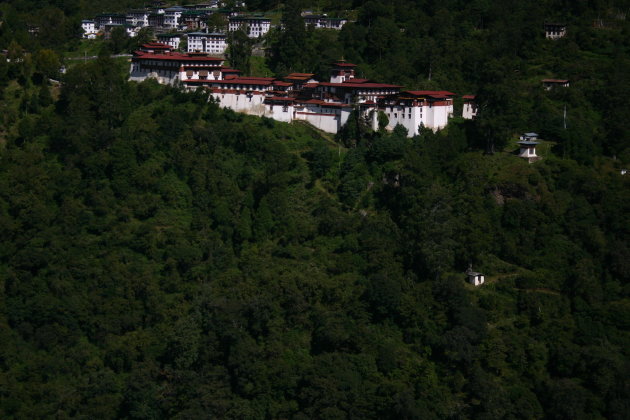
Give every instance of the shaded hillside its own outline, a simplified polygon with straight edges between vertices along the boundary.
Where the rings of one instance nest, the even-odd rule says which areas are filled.
[[[5,418],[79,417],[90,418],[420,418],[625,419],[629,410],[630,290],[628,286],[630,181],[615,170],[613,161],[598,157],[589,167],[555,154],[551,147],[540,148],[544,159],[531,166],[513,154],[513,145],[489,157],[475,147],[475,128],[454,121],[445,132],[408,139],[403,131],[369,133],[354,126],[355,148],[345,149],[314,134],[310,128],[249,117],[216,108],[203,92],[187,93],[152,83],[126,83],[109,59],[72,67],[59,94],[27,83],[5,87],[6,143],[0,154],[0,406]],[[470,262],[489,277],[488,285],[476,289],[464,283],[463,272]]]

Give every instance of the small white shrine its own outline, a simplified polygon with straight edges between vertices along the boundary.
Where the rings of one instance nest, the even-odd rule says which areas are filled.
[[[485,277],[483,273],[476,272],[472,270],[472,265],[471,265],[466,272],[468,282],[474,286],[479,286],[485,282]]]
[[[535,162],[541,158],[536,155],[536,146],[539,142],[532,140],[523,140],[518,142],[520,148],[518,156],[527,159],[529,163]]]

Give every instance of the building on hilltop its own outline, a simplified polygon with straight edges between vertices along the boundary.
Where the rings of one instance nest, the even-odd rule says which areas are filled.
[[[231,32],[243,29],[250,38],[258,38],[264,36],[271,29],[271,19],[263,17],[249,16],[230,16],[229,21],[228,30]]]
[[[180,23],[180,19],[182,15],[186,10],[184,7],[178,6],[175,6],[164,9],[164,26],[168,28],[175,29],[179,27]]]
[[[410,136],[418,135],[421,126],[435,130],[443,128],[448,124],[448,119],[453,116],[453,102],[452,98],[456,94],[446,91],[405,91],[398,95],[393,95],[381,101],[379,109],[386,114],[389,120],[388,127],[392,128],[399,124],[403,126],[407,129]]]
[[[130,81],[142,81],[148,78],[156,79],[160,84],[175,84],[180,83],[186,88],[195,88],[199,85],[199,81],[222,79],[223,59],[215,57],[209,57],[205,54],[185,53],[172,52],[169,45],[155,43],[143,45],[143,49],[134,52],[130,70]]]
[[[121,14],[109,13],[103,13],[105,14],[100,14],[96,16],[94,20],[95,22],[95,26],[97,31],[101,31],[105,30],[106,25],[126,25],[126,16]]]
[[[344,18],[330,18],[325,15],[316,15],[308,14],[303,16],[304,21],[306,26],[312,27],[316,29],[330,29],[341,30],[348,20]]]
[[[170,46],[174,50],[179,49],[181,41],[181,34],[175,33],[164,33],[156,35],[157,40],[161,43]]]
[[[206,12],[199,10],[187,10],[182,13],[180,20],[180,26],[185,30],[203,30],[207,28],[207,21],[209,16]]]
[[[88,39],[95,39],[97,35],[98,30],[97,32],[96,24],[94,20],[82,20],[81,26],[84,32],[82,36],[83,38]]]
[[[219,33],[192,32],[187,34],[188,41],[187,46],[187,52],[201,52],[211,54],[224,54],[227,48],[227,34]]]
[[[146,10],[132,10],[126,13],[126,23],[135,27],[145,27],[149,26],[149,17],[150,13]]]
[[[410,137],[418,134],[421,126],[436,130],[445,127],[453,113],[453,93],[445,91],[402,91],[400,86],[354,77],[356,65],[340,61],[333,65],[333,71],[329,82],[317,82],[311,73],[292,73],[281,79],[266,77],[250,77],[240,76],[238,71],[224,67],[222,59],[192,52],[185,54],[172,52],[170,46],[158,43],[144,44],[142,49],[133,54],[130,79],[136,81],[153,78],[164,84],[179,84],[187,89],[205,88],[220,106],[252,115],[263,116],[286,122],[302,120],[308,122],[320,130],[330,133],[337,133],[346,123],[352,112],[356,110],[369,121],[374,130],[378,129],[378,113],[385,113],[389,120],[387,129],[393,130],[398,123],[406,128]],[[199,41],[189,33],[189,47]]]

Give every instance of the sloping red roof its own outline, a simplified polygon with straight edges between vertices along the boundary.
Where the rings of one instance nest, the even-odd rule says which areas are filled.
[[[214,82],[214,80],[204,79],[186,79],[181,81],[184,83],[202,83],[200,84],[206,83],[208,84]]]
[[[562,79],[543,79],[542,82],[547,83],[568,83],[569,81],[570,80]]]
[[[455,93],[454,93],[447,91],[406,91],[402,93],[410,94],[414,96],[426,96],[434,98],[444,98],[450,96],[455,96]]]
[[[230,78],[232,79],[214,81],[215,84],[232,84],[239,85],[237,84],[244,85],[260,85],[267,86],[271,85],[274,79],[272,78],[258,78],[250,77],[246,78],[242,77]]]
[[[306,104],[314,104],[318,105],[324,103],[324,101],[317,99],[309,99],[307,100],[298,100],[299,103]]]
[[[476,95],[463,95],[463,99],[466,100],[474,100],[476,97]]]
[[[150,59],[172,61],[194,61],[198,62],[201,61],[210,63],[214,63],[221,64],[224,60],[220,58],[215,57],[201,56],[193,56],[186,54],[174,52],[168,53],[152,53],[141,51],[134,51],[135,58]]]
[[[356,88],[370,88],[374,89],[383,88],[399,88],[402,86],[396,85],[377,83],[357,83],[347,82],[341,83],[321,82],[320,85],[325,86],[338,87],[345,88],[343,87]]]
[[[334,63],[334,66],[341,67],[356,67],[356,65],[351,63],[341,62],[338,62]]]
[[[296,79],[308,79],[314,76],[314,74],[306,73],[290,73],[292,74],[288,74],[285,78]]]
[[[274,81],[273,84],[277,86],[284,86],[286,87],[293,86],[293,83],[281,81]]]
[[[150,42],[148,43],[144,44],[140,47],[142,48],[153,49],[171,49],[172,47],[166,44],[158,42]]]

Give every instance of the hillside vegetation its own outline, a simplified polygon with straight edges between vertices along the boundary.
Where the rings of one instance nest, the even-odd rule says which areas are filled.
[[[623,9],[623,2],[515,2],[499,9],[490,2],[402,2],[347,2],[360,19],[339,33],[304,31],[302,63],[311,67],[308,43],[331,36],[320,62],[343,55],[369,76],[414,87],[449,89],[462,93],[477,93],[483,106],[477,121],[452,120],[446,130],[407,138],[404,130],[372,132],[355,119],[334,140],[306,125],[281,123],[219,109],[203,90],[188,93],[150,81],[131,84],[106,54],[91,62],[73,64],[57,86],[48,84],[72,38],[54,46],[15,30],[28,14],[18,1],[5,3],[0,38],[12,61],[0,60],[0,238],[0,416],[4,418],[439,419],[627,419],[630,408],[630,176],[619,173],[628,163],[628,25],[623,19],[607,30],[592,29],[591,17]],[[540,161],[530,164],[517,156],[514,135],[523,129],[541,132]],[[568,39],[546,41],[539,28],[545,18],[569,23]],[[571,78],[571,88],[543,91],[539,79],[554,76]],[[487,284],[474,288],[464,281],[468,265],[486,274]],[[82,9],[51,1],[49,7],[72,21]],[[269,56],[268,67],[279,73],[287,70],[284,53]],[[377,33],[396,36],[378,55]],[[334,14],[330,1],[318,5]]]

